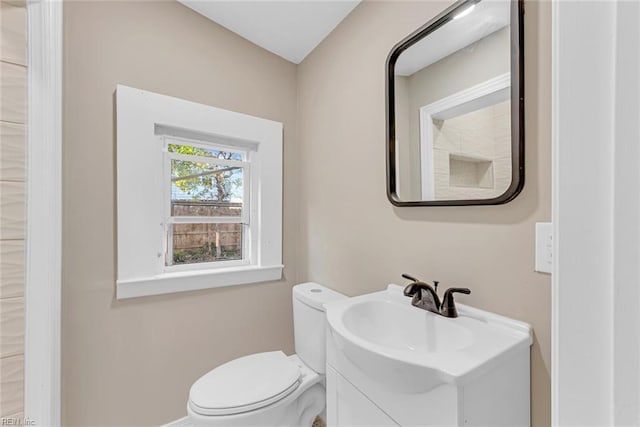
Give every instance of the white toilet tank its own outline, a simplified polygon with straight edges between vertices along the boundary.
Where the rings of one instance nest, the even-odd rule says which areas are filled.
[[[334,301],[347,298],[346,296],[313,282],[307,282],[293,287],[293,312],[295,347],[296,353],[304,363],[316,372],[321,374],[325,374],[326,348],[325,336],[326,322],[326,317],[323,304]]]

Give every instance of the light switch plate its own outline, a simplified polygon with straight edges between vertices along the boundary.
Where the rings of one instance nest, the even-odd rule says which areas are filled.
[[[535,236],[535,271],[543,273],[552,273],[553,248],[552,223],[536,223]]]

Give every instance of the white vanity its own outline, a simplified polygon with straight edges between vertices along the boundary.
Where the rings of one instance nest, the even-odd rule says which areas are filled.
[[[531,328],[527,324],[460,304],[457,318],[447,318],[413,306],[399,285],[389,285],[386,290],[327,304],[327,423],[329,427],[348,426],[530,426],[530,362]]]

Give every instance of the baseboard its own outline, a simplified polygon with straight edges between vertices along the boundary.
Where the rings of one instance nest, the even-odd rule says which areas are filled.
[[[184,417],[177,420],[167,423],[160,427],[192,427],[188,420],[188,417]]]
[[[183,418],[173,421],[160,427],[193,427],[188,420],[188,417],[183,417]],[[319,415],[314,421],[312,427],[326,427],[326,423]]]

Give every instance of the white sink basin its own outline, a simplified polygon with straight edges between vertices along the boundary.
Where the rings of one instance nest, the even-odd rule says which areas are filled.
[[[403,295],[401,286],[389,285],[387,290],[326,304],[327,318],[334,341],[346,358],[370,377],[395,390],[414,393],[427,391],[443,383],[463,384],[482,374],[508,358],[514,352],[532,343],[530,325],[491,313],[458,304],[458,318],[446,318],[411,305],[411,299]]]
[[[375,345],[392,349],[425,353],[442,352],[458,350],[468,346],[473,342],[473,335],[468,329],[441,316],[436,316],[424,310],[407,309],[406,300],[401,303],[389,300],[373,300],[369,299],[356,302],[344,311],[342,321],[346,329],[356,336]],[[401,325],[413,325],[408,327],[401,327]]]

